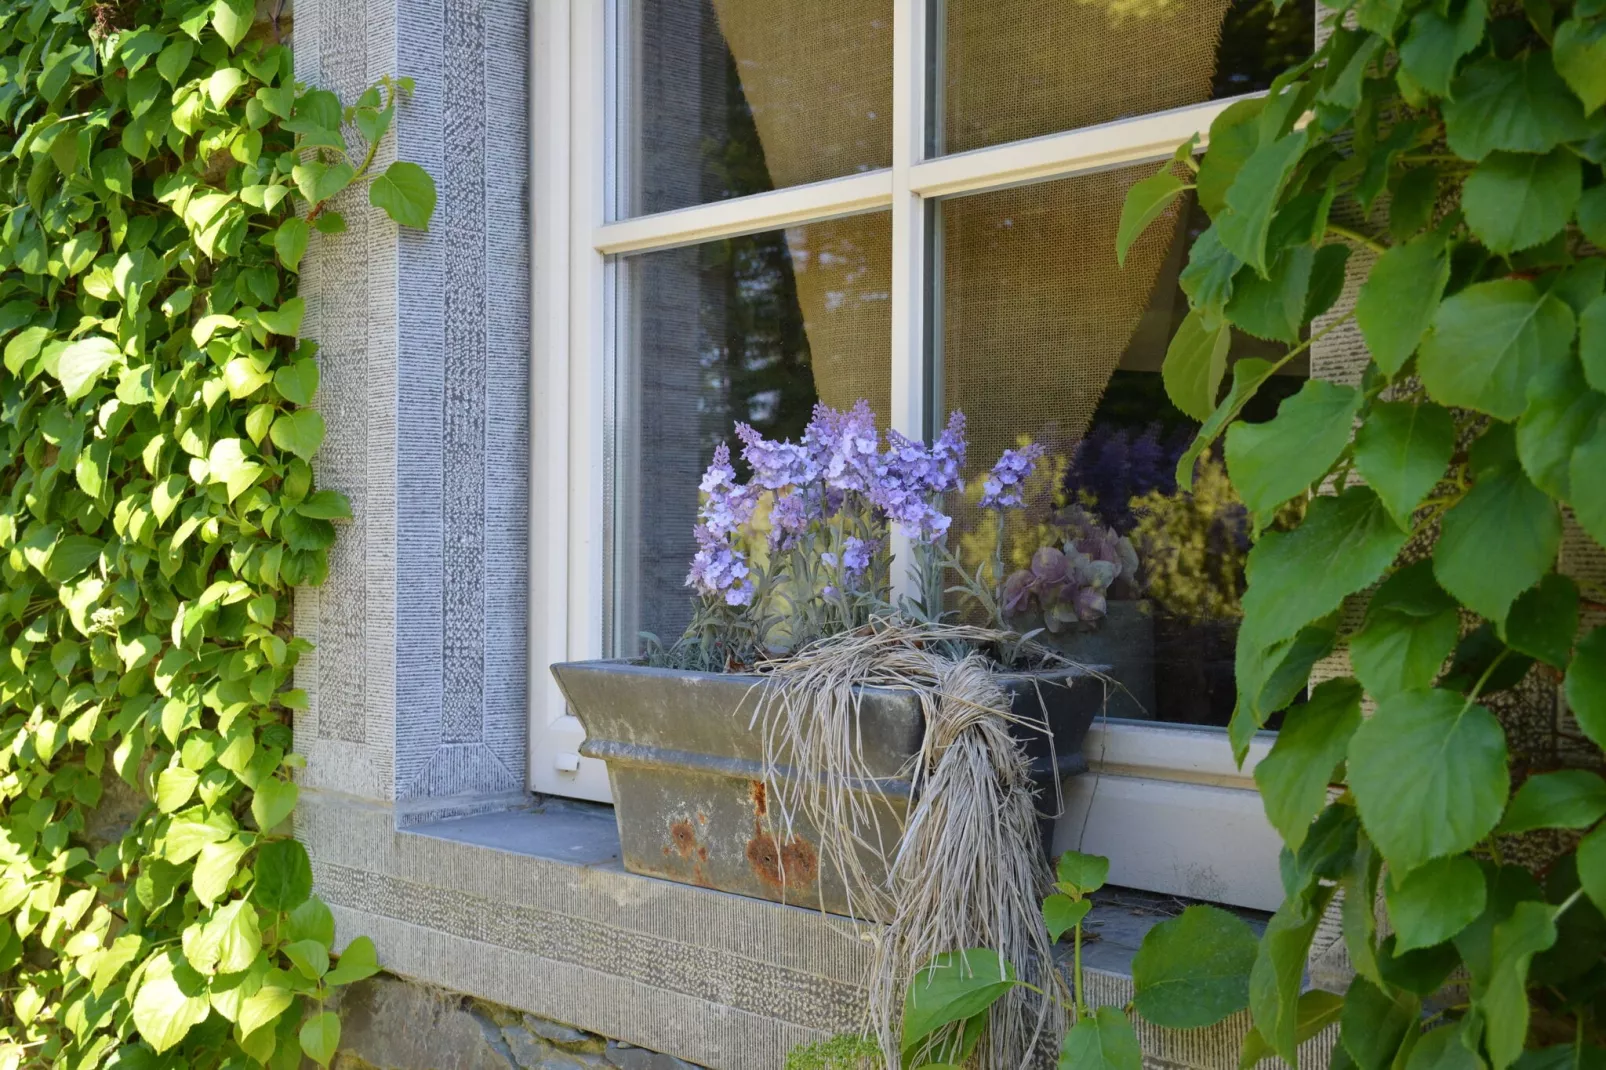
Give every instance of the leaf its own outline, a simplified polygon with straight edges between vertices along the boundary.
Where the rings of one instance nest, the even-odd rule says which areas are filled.
[[[1467,0],[1457,11],[1448,15],[1440,12],[1438,5],[1428,5],[1412,17],[1409,33],[1399,48],[1400,62],[1406,74],[1430,93],[1442,97],[1449,95],[1451,82],[1458,61],[1476,48],[1482,40],[1488,16],[1486,0]]]
[[[1495,152],[1482,161],[1464,181],[1461,204],[1467,223],[1475,235],[1492,251],[1504,254],[1538,245],[1563,231],[1571,217],[1582,192],[1582,168],[1578,156],[1563,148],[1541,155]]]
[[[199,974],[177,958],[176,952],[170,952],[150,961],[133,1002],[132,1013],[133,1021],[141,1036],[157,1053],[165,1052],[182,1040],[192,1027],[204,1021],[211,1011],[204,984]]]
[[[203,904],[210,906],[225,895],[238,869],[240,859],[249,847],[249,843],[238,835],[218,842],[209,843],[202,847],[197,858],[192,880],[192,887],[197,897]]]
[[[1306,147],[1307,133],[1301,129],[1261,145],[1243,164],[1226,196],[1226,210],[1214,219],[1222,245],[1245,263],[1255,267],[1263,276],[1267,274],[1266,247],[1272,217],[1287,182]]]
[[[1396,935],[1395,953],[1438,945],[1453,937],[1482,914],[1485,908],[1487,892],[1483,873],[1475,861],[1463,854],[1432,860],[1401,875],[1391,874],[1385,884],[1385,901]]]
[[[85,396],[89,391],[109,369],[124,362],[125,358],[116,343],[111,339],[98,335],[90,335],[69,343],[62,351],[55,368],[54,375],[60,382],[68,400],[75,401]]]
[[[1410,528],[1412,515],[1429,492],[1445,478],[1455,446],[1455,422],[1449,411],[1433,403],[1375,402],[1355,436],[1355,470],[1378,495],[1402,530]]]
[[[1554,62],[1557,70],[1583,103],[1585,113],[1591,113],[1606,103],[1606,20],[1597,19],[1589,20],[1573,17],[1557,27],[1553,43]]]
[[[1259,118],[1265,107],[1265,99],[1238,100],[1220,112],[1209,128],[1209,147],[1202,160],[1196,177],[1199,203],[1213,219],[1226,208],[1226,195],[1243,165],[1259,145]]]
[[[1257,955],[1257,939],[1247,924],[1237,916],[1214,906],[1196,905],[1149,930],[1131,964],[1135,994],[1134,1007],[1145,1020],[1166,1028],[1187,1029],[1212,1025],[1249,1005],[1249,977]]]
[[[1305,311],[1316,253],[1309,244],[1297,244],[1281,252],[1274,261],[1267,278],[1262,278],[1251,270],[1244,270],[1235,278],[1232,295],[1225,307],[1225,315],[1239,329],[1256,337],[1292,345],[1298,343],[1300,328],[1306,319]]]
[[[252,813],[260,830],[270,833],[289,817],[297,801],[298,789],[294,782],[267,776],[257,784],[251,805]]]
[[[1503,834],[1514,835],[1541,828],[1582,829],[1590,827],[1606,815],[1606,782],[1594,772],[1573,769],[1535,775],[1528,778],[1514,795],[1498,830]]]
[[[324,978],[326,983],[332,986],[348,984],[362,980],[379,972],[380,967],[377,961],[376,950],[370,937],[363,935],[355,938],[341,954],[337,963]]]
[[[295,412],[279,416],[271,426],[270,436],[274,445],[309,461],[321,445],[325,435],[325,423],[320,413],[313,409],[300,409]]]
[[[1347,267],[1351,252],[1350,246],[1341,242],[1333,242],[1322,246],[1316,251],[1311,274],[1311,279],[1302,316],[1303,322],[1310,322],[1329,311],[1341,296],[1347,276]]]
[[[1586,139],[1590,133],[1581,105],[1553,66],[1550,50],[1540,48],[1509,60],[1487,55],[1469,66],[1454,82],[1451,97],[1442,110],[1449,149],[1464,159],[1482,160],[1492,152],[1548,153],[1562,143]]]
[[[319,379],[319,369],[316,361],[311,358],[305,358],[282,367],[274,375],[275,386],[285,399],[296,405],[310,405],[318,387]]]
[[[1588,388],[1574,362],[1568,361],[1544,370],[1528,383],[1528,405],[1517,424],[1516,445],[1520,462],[1534,484],[1553,498],[1568,500],[1572,499],[1571,466],[1578,447],[1587,441],[1601,414],[1606,412],[1606,398]]]
[[[1247,565],[1248,586],[1243,599],[1244,619],[1239,642],[1250,641],[1266,646],[1295,635],[1305,625],[1337,609],[1344,597],[1373,583],[1384,573],[1405,543],[1406,536],[1389,517],[1375,493],[1366,487],[1351,487],[1336,496],[1321,495],[1312,502],[1303,523],[1291,532],[1267,532],[1250,552]]]
[[[60,585],[75,577],[98,561],[106,547],[100,540],[84,535],[67,535],[58,540],[51,548],[43,573],[51,582]]]
[[[343,160],[330,164],[314,159],[295,166],[292,171],[292,178],[302,196],[309,204],[315,206],[339,193],[349,186],[356,174],[353,166]]]
[[[173,813],[187,803],[192,796],[199,781],[199,775],[192,771],[181,767],[172,767],[163,771],[158,778],[156,796],[158,810],[163,813]]]
[[[1325,806],[1326,790],[1338,763],[1344,759],[1349,740],[1361,722],[1361,690],[1354,680],[1343,678],[1325,681],[1316,687],[1308,702],[1290,709],[1269,754],[1256,765],[1253,775],[1269,820],[1291,851],[1298,851],[1316,814]]]
[[[1175,471],[1175,477],[1182,491],[1192,491],[1195,465],[1228,423],[1236,417],[1243,407],[1273,373],[1275,366],[1263,359],[1246,357],[1238,360],[1232,366],[1233,382],[1227,397],[1213,410],[1204,422],[1194,440],[1179,459]]]
[[[963,1021],[985,1010],[1018,983],[1013,968],[990,949],[971,949],[941,954],[919,970],[907,987],[903,1013],[902,1043],[905,1053],[915,1049],[926,1036],[951,1023]]]
[[[1063,1043],[1060,1066],[1073,1067],[1077,1070],[1143,1070],[1142,1054],[1135,1032],[1125,1014],[1118,1007],[1100,1007],[1092,1014],[1081,1018],[1067,1034]]]
[[[263,465],[246,458],[241,440],[234,438],[225,438],[213,443],[208,456],[208,471],[210,483],[222,483],[226,486],[228,500],[232,501],[252,485],[263,472]]]
[[[1347,445],[1364,396],[1353,387],[1312,379],[1305,382],[1299,392],[1282,402],[1274,419],[1260,424],[1237,422],[1229,427],[1226,438],[1226,459],[1232,484],[1252,513],[1264,518],[1289,499],[1301,494],[1326,473]]]
[[[1552,573],[1545,576],[1538,585],[1525,592],[1514,602],[1505,622],[1505,639],[1512,649],[1544,661],[1558,669],[1565,669],[1570,658],[1573,641],[1577,633],[1579,614],[1579,595],[1577,585],[1566,576]]]
[[[1422,561],[1403,567],[1381,585],[1368,604],[1364,628],[1351,638],[1350,658],[1358,677],[1375,699],[1398,691],[1429,687],[1455,646],[1460,633],[1458,604],[1443,591],[1433,577],[1431,562]]]
[[[1132,245],[1147,227],[1169,207],[1178,195],[1188,188],[1171,170],[1168,163],[1166,169],[1133,185],[1128,191],[1124,201],[1116,238],[1117,263],[1123,268],[1125,258]]]
[[[1599,544],[1606,545],[1606,414],[1597,417],[1592,430],[1574,449],[1568,468],[1569,501],[1574,511],[1574,516],[1585,532]]]
[[[426,231],[436,206],[437,197],[435,184],[430,175],[418,164],[406,161],[395,161],[370,185],[369,194],[370,205],[383,210],[399,224]]]
[[[1348,751],[1348,780],[1367,832],[1391,867],[1408,871],[1433,858],[1462,853],[1481,841],[1498,823],[1510,789],[1505,734],[1497,719],[1486,708],[1447,690],[1406,690],[1378,701],[1376,713],[1353,734]]]
[[[1343,1000],[1338,994],[1318,989],[1312,989],[1301,994],[1295,1006],[1295,1045],[1302,1045],[1338,1019],[1343,1007]],[[1275,1054],[1258,1029],[1252,1028],[1244,1037],[1239,1065],[1242,1070],[1251,1070],[1262,1060]]]
[[[310,939],[315,940],[327,947],[331,947],[335,937],[335,924],[329,908],[318,898],[312,896],[290,911],[287,929],[287,940],[292,941]]]
[[[1427,235],[1391,248],[1379,258],[1359,292],[1355,311],[1356,321],[1379,368],[1391,376],[1396,375],[1420,343],[1438,311],[1450,271],[1450,261],[1443,239],[1436,235]]]
[[[1291,1065],[1297,1065],[1297,1050],[1300,1034],[1307,1031],[1313,1017],[1323,1025],[1337,1017],[1342,997],[1324,992],[1300,994],[1311,942],[1332,890],[1318,887],[1309,898],[1301,894],[1287,898],[1267,924],[1257,951],[1250,982],[1250,1007],[1256,1031],[1273,1054],[1277,1054]]]
[[[1074,889],[1078,894],[1087,895],[1103,887],[1108,878],[1109,858],[1075,851],[1068,851],[1060,856],[1056,868],[1057,879],[1062,884]]]
[[[257,314],[258,322],[273,334],[290,337],[299,335],[305,310],[304,298],[296,297],[285,302],[275,311],[262,311]]]
[[[1178,274],[1178,284],[1188,297],[1193,310],[1202,316],[1202,328],[1211,333],[1224,326],[1225,308],[1232,295],[1235,279],[1244,263],[1221,243],[1218,229],[1213,225],[1197,237],[1189,252],[1188,262]]]
[[[253,0],[216,0],[212,16],[212,23],[214,27],[231,49],[235,48],[244,38],[253,25],[255,14],[255,5]]]
[[[305,849],[297,840],[272,840],[260,846],[253,869],[255,881],[250,898],[265,910],[281,912],[294,910],[307,902],[312,890],[312,871]]]
[[[1439,307],[1418,357],[1419,374],[1430,395],[1441,404],[1471,408],[1506,421],[1518,419],[1525,407],[1527,383],[1547,367],[1566,361],[1574,333],[1574,315],[1564,301],[1552,294],[1542,294],[1530,281],[1515,279],[1500,279],[1474,284],[1445,300]]]
[[[1600,826],[1589,833],[1581,840],[1576,850],[1576,864],[1581,887],[1597,908],[1606,911],[1606,826]]]
[[[332,1011],[324,1011],[304,1021],[299,1032],[299,1042],[303,1052],[321,1066],[328,1066],[339,1045],[341,1027],[339,1017]]]
[[[1172,402],[1186,414],[1201,421],[1207,418],[1214,407],[1221,380],[1226,370],[1226,355],[1231,343],[1230,328],[1224,324],[1213,332],[1204,328],[1202,314],[1191,310],[1179,326],[1169,345],[1162,367],[1163,383]]]
[[[289,271],[297,271],[308,244],[309,230],[307,221],[297,216],[283,221],[274,233],[274,247],[279,262]]]
[[[280,951],[290,960],[300,974],[307,979],[314,981],[321,979],[329,970],[329,956],[327,947],[320,942],[313,940],[304,940],[287,943]]]
[[[1421,1009],[1421,1001],[1407,994],[1394,998],[1368,979],[1358,976],[1351,983],[1345,995],[1343,1008],[1340,1015],[1342,1048],[1350,1056],[1358,1070],[1387,1070],[1409,1031],[1418,1025]]]
[[[1431,1030],[1424,1035],[1411,1050],[1405,1070],[1488,1070],[1481,1057],[1468,1046],[1464,1038],[1464,1027],[1448,1026]]]
[[[206,82],[206,91],[214,109],[223,109],[240,87],[246,84],[250,78],[244,70],[228,66],[215,69]]]
[[[1560,548],[1562,521],[1554,503],[1530,482],[1519,466],[1508,465],[1479,474],[1471,490],[1445,513],[1433,557],[1435,575],[1446,590],[1471,609],[1492,621],[1503,621],[1514,600],[1553,568]]]
[[[340,492],[326,489],[315,492],[295,507],[297,513],[304,517],[329,520],[349,520],[353,518],[350,503]]]
[[[1510,917],[1495,924],[1491,941],[1491,974],[1482,985],[1474,977],[1473,1006],[1482,1012],[1485,1023],[1485,1044],[1493,1070],[1504,1070],[1521,1055],[1527,1039],[1529,1020],[1527,984],[1528,968],[1534,954],[1553,946],[1557,935],[1552,908],[1548,904],[1526,901],[1517,903]]]
[[[1606,185],[1598,185],[1586,191],[1581,197],[1576,213],[1577,222],[1585,237],[1598,248],[1606,248]],[[1598,384],[1592,377],[1592,384],[1598,389],[1606,389]]]
[[[1067,932],[1073,929],[1086,917],[1092,906],[1092,901],[1087,899],[1075,900],[1068,895],[1056,893],[1045,897],[1042,908],[1046,928],[1052,941],[1057,941]]]

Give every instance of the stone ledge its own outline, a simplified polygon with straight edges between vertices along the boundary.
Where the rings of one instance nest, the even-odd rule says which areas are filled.
[[[342,943],[362,933],[374,938],[384,967],[400,976],[718,1070],[779,1070],[791,1048],[858,1027],[866,951],[847,920],[797,908],[625,873],[620,864],[611,810],[563,803],[401,829],[391,808],[324,792],[306,791],[297,813],[297,831],[312,853],[319,892],[331,903]],[[1235,1070],[1248,1015],[1239,1015],[1209,1030],[1181,1032],[1140,1025],[1142,1048],[1153,1066]],[[1123,969],[1149,921],[1120,918],[1109,903],[1104,938],[1088,956],[1087,990],[1096,1004],[1125,1005],[1133,996]],[[1326,1066],[1332,1031],[1307,1043],[1300,1062],[1317,1070]]]

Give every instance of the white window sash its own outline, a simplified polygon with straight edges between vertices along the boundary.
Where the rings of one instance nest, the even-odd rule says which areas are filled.
[[[609,462],[615,430],[610,406],[619,257],[874,211],[891,211],[891,426],[913,436],[926,433],[931,390],[928,327],[939,281],[926,277],[940,257],[935,199],[1163,160],[1196,133],[1201,135],[1232,100],[1210,102],[952,155],[926,158],[928,26],[926,0],[893,0],[893,160],[889,168],[639,217],[616,219],[621,166],[615,68],[631,61],[609,52],[610,26],[629,0],[546,0],[534,6],[532,41],[535,123],[533,154],[534,360],[531,555],[532,594],[530,784],[538,792],[611,802],[604,763],[578,755],[583,734],[546,670],[555,661],[599,657],[605,650]],[[1087,821],[1075,844],[1112,854],[1112,879],[1187,895],[1211,888],[1214,897],[1254,905],[1276,905],[1276,836],[1264,821],[1250,772],[1269,742],[1258,740],[1243,771],[1233,767],[1222,731],[1114,722],[1096,727],[1086,746],[1092,769],[1066,803]],[[1226,874],[1210,868],[1210,860],[1232,859]]]

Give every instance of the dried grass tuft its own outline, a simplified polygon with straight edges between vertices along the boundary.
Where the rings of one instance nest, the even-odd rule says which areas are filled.
[[[768,790],[789,835],[794,823],[805,820],[821,837],[821,853],[840,874],[854,919],[887,919],[883,927],[867,930],[874,942],[867,1024],[890,1066],[901,1066],[900,1025],[905,987],[917,969],[941,952],[987,946],[1015,965],[1020,978],[1048,992],[1060,983],[1038,904],[1053,880],[1041,848],[1029,761],[1009,728],[1016,723],[1047,733],[1042,720],[1021,722],[998,680],[999,665],[977,650],[1021,650],[1020,637],[974,626],[878,620],[855,633],[832,636],[756,668],[766,679],[753,721],[762,727]],[[908,689],[918,696],[926,727],[922,751],[900,775],[913,783],[912,803],[900,843],[881,843],[878,816],[897,816],[864,758],[859,715],[863,687]],[[1018,988],[991,1010],[986,1043],[971,1062],[981,1067],[1008,1070],[1041,1061],[1065,1028],[1060,1002]],[[1069,664],[1038,647],[1037,662]]]

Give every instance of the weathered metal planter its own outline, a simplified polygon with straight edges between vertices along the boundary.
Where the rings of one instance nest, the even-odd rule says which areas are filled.
[[[625,866],[631,872],[838,913],[850,912],[837,864],[821,856],[818,830],[796,822],[788,832],[767,796],[761,731],[750,725],[764,683],[755,676],[689,672],[606,660],[555,664],[553,674],[588,736],[580,752],[607,762]],[[1050,832],[1060,781],[1085,770],[1082,740],[1104,701],[1103,686],[1074,670],[1005,676],[1017,713],[1040,721],[1045,714],[1053,733],[1052,744],[1041,732],[1019,731],[1030,756],[1046,833]],[[862,790],[885,797],[876,801],[881,838],[891,852],[911,801],[910,783],[899,775],[920,747],[925,726],[914,694],[903,690],[866,688],[860,712],[864,762],[876,781]],[[867,850],[863,862],[873,870],[880,868]]]

